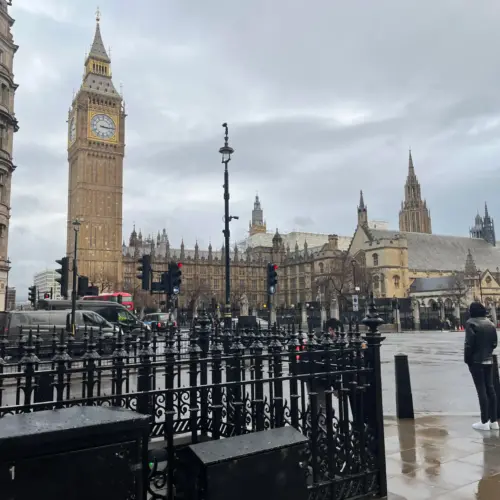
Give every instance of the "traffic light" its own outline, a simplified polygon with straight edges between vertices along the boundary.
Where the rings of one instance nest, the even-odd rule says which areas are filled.
[[[137,276],[138,279],[141,280],[142,290],[150,291],[151,285],[151,276],[152,272],[151,265],[151,255],[143,255],[139,260],[139,266],[137,269],[139,273]]]
[[[33,305],[31,306],[36,307],[37,297],[37,288],[36,286],[32,286],[30,287],[29,288],[29,302]]]
[[[56,269],[56,273],[60,274],[60,278],[56,278],[58,279],[54,280],[60,284],[61,292],[61,296],[68,298],[69,274],[69,261],[68,257],[64,257],[59,260],[56,260],[56,263],[62,267],[60,269]]]
[[[44,299],[50,299],[51,297],[50,298],[50,294],[49,292],[45,292],[44,295]]]
[[[78,277],[77,296],[82,297],[88,294],[89,282],[89,278],[85,276],[80,276]]]
[[[171,295],[179,295],[182,281],[181,277],[183,275],[181,270],[183,265],[181,262],[176,263],[172,261],[169,265],[169,269],[168,273],[169,277],[169,281],[168,294]]]
[[[169,272],[163,272],[161,275],[161,286],[160,284],[161,289],[164,293],[168,294],[171,292],[169,291],[170,283]]]
[[[270,296],[271,295],[275,294],[278,282],[278,272],[277,274],[278,265],[272,263],[268,263],[267,268],[267,292]]]

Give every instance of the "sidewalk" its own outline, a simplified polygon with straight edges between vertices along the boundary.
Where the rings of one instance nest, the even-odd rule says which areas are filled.
[[[473,430],[471,426],[479,418],[468,416],[460,416],[434,415],[417,417],[414,422],[406,420],[398,422],[395,418],[387,417],[385,421],[388,488],[388,500],[500,500],[500,431],[481,432]]]

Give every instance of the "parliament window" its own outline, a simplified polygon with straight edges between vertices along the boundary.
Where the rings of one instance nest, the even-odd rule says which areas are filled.
[[[397,275],[393,277],[394,284],[395,288],[399,288],[400,286],[400,277]]]
[[[373,262],[373,266],[375,267],[379,265],[379,260],[378,253],[377,255],[376,253],[372,255]]]

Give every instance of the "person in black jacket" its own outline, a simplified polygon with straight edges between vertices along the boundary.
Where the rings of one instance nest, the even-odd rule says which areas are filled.
[[[480,407],[481,421],[472,425],[475,430],[499,430],[499,425],[497,419],[497,401],[493,381],[493,352],[497,345],[498,339],[495,325],[486,317],[487,312],[484,306],[478,302],[472,302],[469,307],[470,318],[466,323],[466,329],[464,351],[464,361],[468,365],[477,391]]]

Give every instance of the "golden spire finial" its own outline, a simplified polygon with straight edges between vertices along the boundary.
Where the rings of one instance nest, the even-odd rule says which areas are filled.
[[[96,22],[99,23],[100,21],[101,14],[100,11],[99,7],[97,7],[96,14]]]

